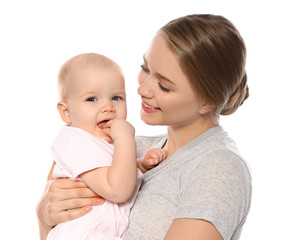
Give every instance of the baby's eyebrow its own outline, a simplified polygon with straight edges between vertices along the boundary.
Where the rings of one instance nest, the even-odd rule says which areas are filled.
[[[96,95],[96,92],[92,91],[87,92],[83,93],[80,97],[83,97],[89,95]]]
[[[113,95],[117,96],[115,95],[120,95],[125,97],[126,96],[126,92],[122,91],[118,91],[120,92],[115,92],[111,94]]]

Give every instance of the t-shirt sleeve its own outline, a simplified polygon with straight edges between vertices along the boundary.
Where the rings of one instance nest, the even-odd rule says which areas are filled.
[[[77,178],[81,174],[85,172],[96,168],[110,166],[112,159],[112,153],[113,149],[101,140],[94,139],[87,137],[79,135],[75,135],[69,139],[69,141],[56,142],[53,146],[51,150],[53,156],[59,166],[69,172],[73,178]]]
[[[181,192],[179,208],[175,218],[187,218],[202,219],[212,223],[223,237],[225,239],[230,239],[236,227],[245,222],[245,217],[250,205],[251,190],[249,170],[247,168],[243,160],[238,156],[232,153],[225,151],[206,155],[205,161],[203,161],[198,165],[197,169],[193,175],[186,174],[182,177],[184,183]]]

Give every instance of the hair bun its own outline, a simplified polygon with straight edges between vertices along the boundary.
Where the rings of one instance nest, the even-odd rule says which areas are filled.
[[[249,88],[247,82],[247,76],[246,71],[241,82],[238,87],[235,91],[231,96],[227,103],[224,107],[220,114],[223,115],[229,115],[235,112],[244,102],[249,96]]]

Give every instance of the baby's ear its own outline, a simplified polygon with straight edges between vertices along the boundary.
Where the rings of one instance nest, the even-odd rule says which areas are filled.
[[[71,124],[71,120],[68,108],[68,106],[65,102],[61,101],[59,103],[58,101],[57,108],[59,113],[63,121],[69,125]]]

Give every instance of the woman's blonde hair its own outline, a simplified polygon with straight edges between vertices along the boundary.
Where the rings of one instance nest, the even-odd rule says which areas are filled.
[[[188,78],[192,86],[197,92],[202,99],[208,99],[214,103],[215,109],[210,114],[218,119],[219,115],[229,115],[236,111],[249,96],[249,91],[247,83],[247,77],[245,69],[246,57],[246,49],[244,41],[237,30],[232,23],[222,16],[208,15],[189,15],[171,21],[160,29],[158,33],[162,35],[167,42],[171,50],[177,55],[181,69]]]

